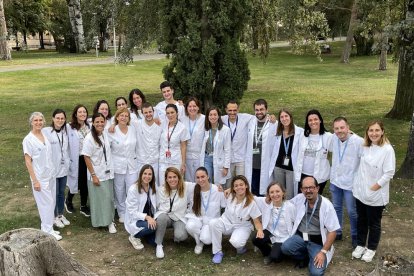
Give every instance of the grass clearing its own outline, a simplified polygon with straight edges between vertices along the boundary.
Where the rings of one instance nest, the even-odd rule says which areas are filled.
[[[16,228],[27,227],[39,228],[39,220],[22,154],[21,142],[29,130],[27,120],[32,111],[44,112],[49,125],[52,111],[58,107],[63,108],[69,117],[76,103],[84,103],[91,113],[94,103],[99,99],[107,99],[114,110],[114,101],[117,96],[126,96],[132,88],[138,87],[145,93],[149,101],[155,104],[162,99],[158,87],[163,78],[161,68],[169,62],[164,60],[134,62],[131,66],[100,65],[84,67],[69,67],[0,73],[0,207],[0,233]],[[295,56],[286,48],[274,48],[266,65],[258,58],[249,58],[251,81],[242,101],[241,112],[252,112],[252,102],[258,98],[265,98],[269,103],[270,113],[276,113],[282,106],[292,110],[296,124],[303,126],[306,111],[317,107],[322,113],[326,126],[330,129],[330,123],[336,116],[343,115],[348,117],[352,130],[362,136],[367,122],[375,118],[382,118],[392,106],[396,88],[397,65],[389,63],[389,70],[383,72],[377,71],[377,57],[354,57],[349,65],[339,64],[340,44],[333,43],[333,54],[323,56],[324,60],[321,64],[312,56]],[[154,250],[148,246],[139,254],[130,246],[125,230],[118,224],[118,234],[110,236],[105,229],[93,229],[87,219],[77,214],[67,216],[73,224],[62,231],[64,238],[61,245],[76,258],[96,272],[109,275],[154,274],[240,274],[245,275],[262,274],[283,275],[290,272],[294,275],[306,275],[306,270],[294,271],[292,262],[287,261],[280,265],[263,267],[261,255],[253,252],[251,243],[247,255],[237,256],[225,238],[225,257],[222,266],[215,266],[210,263],[210,247],[206,247],[202,256],[195,256],[193,252],[194,243],[191,239],[177,246],[169,239],[165,245],[166,259],[161,261],[155,258]],[[391,202],[384,217],[384,234],[381,241],[381,250],[401,250],[406,257],[414,259],[414,255],[407,245],[411,239],[414,202],[412,192],[412,181],[394,180],[391,187]],[[350,237],[338,243],[333,263],[328,270],[329,274],[343,274],[355,272],[365,274],[373,270],[375,263],[350,262]],[[397,167],[401,164],[405,155],[410,122],[384,119],[386,131],[397,153]],[[13,61],[23,65],[69,60],[68,55],[54,59],[55,53],[39,54],[19,60],[16,54]],[[86,55],[71,55],[70,60],[83,60]],[[10,66],[5,62],[0,62],[0,66]],[[397,229],[399,234],[397,240],[394,233]],[[79,206],[77,195],[74,203]]]

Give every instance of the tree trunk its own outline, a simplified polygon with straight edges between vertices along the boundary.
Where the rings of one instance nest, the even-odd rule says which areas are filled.
[[[354,29],[357,22],[357,18],[358,8],[357,10],[358,1],[354,0],[353,4],[352,4],[350,20],[348,29],[347,36],[342,55],[341,60],[342,63],[349,63],[349,59],[351,54],[352,47],[354,34]]]
[[[45,49],[44,42],[43,32],[39,32],[39,37],[40,49],[44,50]]]
[[[382,32],[380,36],[381,50],[379,61],[379,70],[387,70],[387,62],[388,44],[388,35],[384,32]]]
[[[410,129],[409,138],[406,156],[402,165],[398,171],[397,170],[396,176],[401,178],[408,179],[414,179],[414,112],[413,112]]]
[[[0,60],[11,60],[11,56],[10,49],[8,46],[7,37],[7,29],[5,17],[4,13],[3,0],[0,0]]]
[[[396,94],[393,107],[386,117],[392,118],[409,120],[414,110],[414,62],[413,64],[414,56],[414,33],[408,31],[414,27],[414,0],[410,0],[407,7],[406,18],[404,23],[408,25],[406,30],[401,32],[400,37],[402,45],[400,51],[399,68],[396,92]]]
[[[86,53],[86,47],[84,35],[83,22],[80,3],[80,0],[67,0],[68,9],[69,13],[69,17],[72,29],[73,34],[75,39],[76,47],[78,53]]]
[[[57,242],[53,237],[39,230],[24,228],[10,231],[0,235],[0,275],[20,276],[31,275],[96,275],[72,258]]]

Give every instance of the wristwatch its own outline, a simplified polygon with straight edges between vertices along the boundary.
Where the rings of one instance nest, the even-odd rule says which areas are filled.
[[[326,255],[328,251],[324,249],[320,249],[322,250],[320,251]]]

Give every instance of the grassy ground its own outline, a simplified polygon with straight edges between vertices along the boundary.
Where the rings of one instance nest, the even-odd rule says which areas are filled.
[[[45,114],[49,124],[51,111],[58,107],[65,109],[69,117],[75,104],[83,102],[91,111],[94,103],[99,99],[107,99],[113,107],[113,101],[118,96],[126,96],[132,88],[139,87],[148,97],[149,101],[155,103],[162,99],[157,87],[163,79],[161,71],[167,60],[137,62],[129,66],[104,65],[74,68],[47,69],[4,73],[0,73],[0,207],[0,233],[19,227],[39,227],[39,219],[32,195],[28,176],[23,162],[21,142],[29,130],[27,120],[31,112],[40,111]],[[335,117],[341,115],[348,117],[354,131],[362,136],[364,127],[369,120],[382,117],[392,106],[395,93],[397,66],[390,63],[389,70],[382,72],[377,70],[377,60],[374,56],[353,58],[350,65],[338,64],[340,50],[338,45],[333,45],[333,55],[324,56],[324,62],[320,63],[313,57],[292,55],[287,48],[274,48],[266,65],[258,58],[250,58],[251,82],[241,104],[242,112],[252,112],[251,103],[258,98],[268,99],[270,112],[275,113],[282,107],[292,109],[296,124],[303,126],[305,114],[310,108],[319,108],[328,127]],[[109,235],[105,229],[97,230],[90,227],[90,221],[78,214],[67,216],[73,224],[63,231],[64,240],[60,244],[83,263],[100,274],[189,274],[255,274],[276,273],[281,275],[291,272],[296,275],[305,275],[306,271],[293,271],[291,261],[277,266],[263,267],[260,255],[251,251],[245,256],[236,256],[230,246],[226,245],[224,263],[220,266],[213,266],[210,262],[209,246],[201,256],[195,256],[192,251],[194,245],[192,239],[178,246],[166,241],[166,260],[155,260],[154,249],[146,247],[142,253],[137,253],[129,244],[126,233],[120,225],[118,235]],[[412,182],[394,179],[391,188],[391,200],[384,219],[384,230],[381,246],[381,251],[398,250],[406,257],[414,259],[414,253],[407,248],[413,227],[413,207]],[[376,265],[350,261],[350,241],[347,237],[344,242],[338,242],[334,261],[327,274],[366,274]],[[386,131],[397,153],[397,165],[401,164],[406,150],[409,122],[385,119]],[[33,64],[39,62],[57,62],[61,60],[83,60],[87,56],[60,56],[53,53],[42,54],[33,52],[33,56],[19,58],[15,55],[15,64]],[[0,62],[0,66],[8,66],[7,63]]]

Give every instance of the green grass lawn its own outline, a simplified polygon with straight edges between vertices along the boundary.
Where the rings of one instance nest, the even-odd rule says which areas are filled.
[[[95,102],[100,99],[107,99],[114,110],[114,101],[117,96],[127,96],[131,88],[140,88],[154,104],[162,99],[158,87],[163,78],[161,71],[167,60],[141,61],[128,66],[103,65],[46,69],[16,72],[0,73],[0,233],[16,228],[25,227],[39,228],[39,220],[32,195],[29,178],[24,164],[21,141],[29,131],[28,118],[31,112],[40,111],[44,113],[49,125],[52,111],[56,108],[64,108],[70,118],[73,107],[78,103],[84,103],[91,112]],[[388,71],[377,71],[378,62],[376,57],[356,57],[351,59],[351,64],[345,65],[339,63],[340,45],[333,44],[333,54],[323,56],[324,60],[321,64],[314,56],[296,56],[290,53],[288,48],[274,48],[265,65],[259,58],[249,57],[251,81],[242,101],[241,111],[252,113],[252,102],[258,98],[265,98],[269,103],[270,112],[276,114],[281,107],[289,108],[293,112],[295,123],[303,127],[306,112],[313,107],[320,110],[324,118],[326,126],[330,128],[332,119],[340,115],[348,117],[352,130],[362,136],[367,122],[377,118],[383,119],[384,115],[391,109],[394,99],[397,74],[397,65],[390,63]],[[201,273],[224,272],[211,265],[207,257],[200,261],[193,257],[192,244],[190,240],[171,260],[177,264],[172,268],[166,267],[166,263],[159,265],[160,272],[165,271],[176,274],[182,274],[189,270]],[[78,216],[71,216],[70,234],[64,234],[64,246],[66,250],[85,251],[94,245],[80,245],[82,241],[89,243],[80,234],[105,241],[106,233],[92,229],[89,220]],[[391,202],[389,212],[399,219],[414,218],[410,209],[414,206],[411,194],[407,192],[412,184],[408,181],[394,180],[391,191]],[[406,151],[409,127],[409,122],[396,120],[384,119],[387,134],[396,151],[398,167],[402,162]],[[25,65],[52,62],[92,59],[95,54],[83,55],[62,55],[51,53],[37,53],[16,55],[13,64]],[[130,249],[125,232],[109,238],[129,249],[118,257],[128,259],[125,266],[114,274],[122,274],[128,271],[144,271],[142,267],[134,261],[135,252]],[[239,272],[254,273],[248,268],[252,264],[261,264],[261,258],[255,255],[252,260],[244,262],[240,257],[225,258],[232,264],[241,266],[239,270],[229,268],[228,273]],[[0,62],[0,66],[8,66],[12,63]],[[350,248],[346,250],[337,254],[349,254]],[[98,268],[86,261],[96,272]],[[155,262],[152,250],[151,261]],[[89,256],[82,255],[86,260]]]

